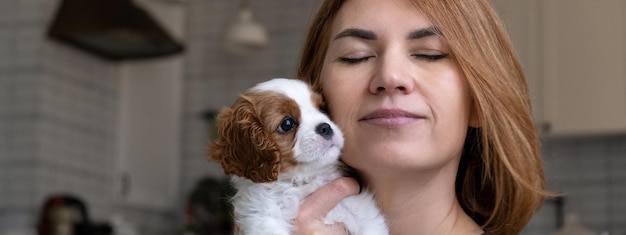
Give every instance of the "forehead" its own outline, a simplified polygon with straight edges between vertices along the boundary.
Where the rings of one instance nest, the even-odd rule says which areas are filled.
[[[410,1],[402,0],[357,0],[355,1],[347,1],[343,4],[333,22],[332,35],[333,35],[346,28],[364,28],[380,32],[384,32],[387,30],[412,30],[432,26],[423,15]]]

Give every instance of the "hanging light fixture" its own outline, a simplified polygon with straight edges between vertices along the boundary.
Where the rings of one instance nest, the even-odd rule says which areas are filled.
[[[63,0],[48,31],[48,36],[63,43],[71,45],[111,60],[116,60],[155,57],[177,54],[183,51],[183,45],[178,42],[163,28],[155,21],[149,13],[133,3],[133,0]]]
[[[267,46],[269,43],[269,39],[267,31],[262,25],[254,20],[251,8],[246,0],[241,0],[239,9],[236,17],[233,22],[227,26],[223,36],[223,45],[228,52],[235,54],[243,54],[260,49]]]

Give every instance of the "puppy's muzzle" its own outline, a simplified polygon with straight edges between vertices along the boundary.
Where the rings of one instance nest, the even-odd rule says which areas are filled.
[[[331,127],[328,123],[322,123],[318,125],[317,125],[315,129],[315,132],[324,138],[324,139],[329,140],[333,137],[334,133]]]

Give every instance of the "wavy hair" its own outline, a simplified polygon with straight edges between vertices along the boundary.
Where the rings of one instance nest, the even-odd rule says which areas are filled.
[[[424,15],[432,24],[438,28],[451,50],[467,80],[476,112],[479,118],[480,128],[470,128],[467,137],[456,180],[456,190],[457,198],[465,212],[486,231],[495,234],[519,234],[534,213],[541,205],[545,196],[550,195],[546,190],[542,159],[538,135],[532,119],[529,92],[523,71],[511,42],[499,18],[487,0],[411,0],[416,10]],[[317,92],[323,93],[319,80],[325,54],[328,47],[333,20],[345,0],[327,0],[322,5],[310,26],[296,73],[299,78],[311,84]]]

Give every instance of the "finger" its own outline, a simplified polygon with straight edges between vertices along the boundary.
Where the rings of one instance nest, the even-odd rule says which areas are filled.
[[[343,199],[349,196],[358,194],[360,189],[359,185],[355,179],[347,177],[343,177],[334,180],[319,189],[308,196],[300,207],[299,215],[300,219],[320,219],[326,216],[330,210],[331,210]]]

